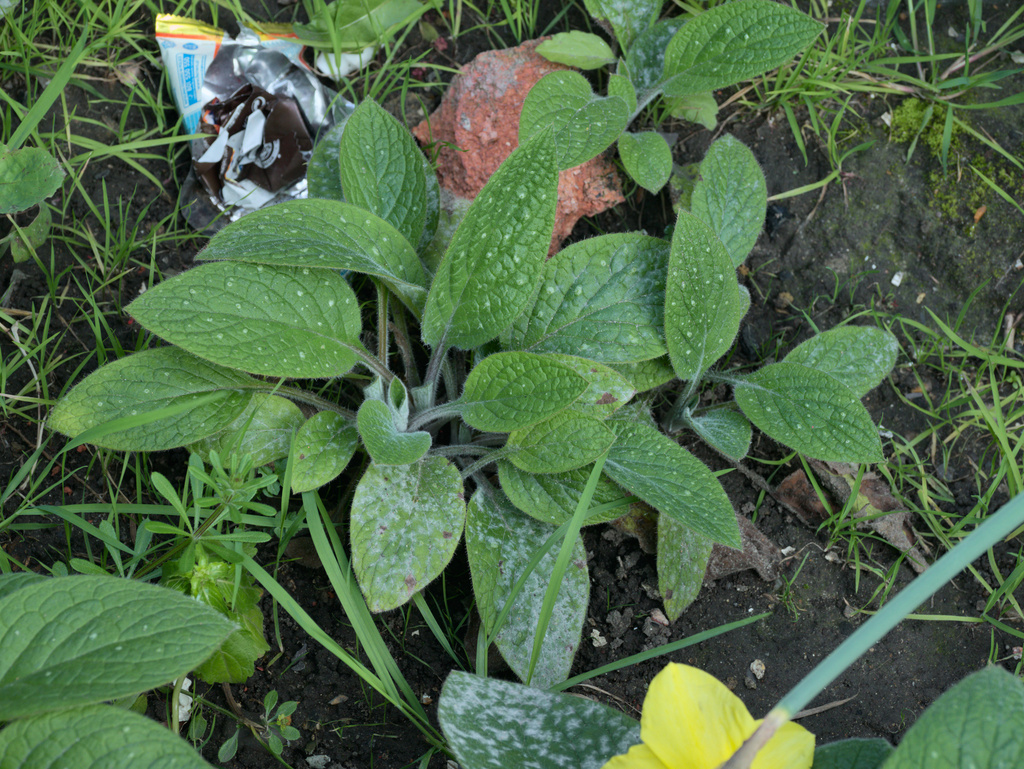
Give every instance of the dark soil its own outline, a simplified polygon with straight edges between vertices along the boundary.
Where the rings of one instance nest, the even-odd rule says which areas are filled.
[[[850,103],[850,146],[874,138],[873,147],[846,159],[843,179],[815,192],[773,203],[767,228],[747,262],[745,280],[754,302],[739,341],[739,360],[754,363],[777,359],[796,343],[866,307],[930,323],[929,309],[941,318],[956,318],[975,289],[960,333],[988,342],[1006,309],[1019,313],[1024,217],[963,169],[970,163],[1001,168],[1003,161],[982,145],[965,138],[955,167],[944,177],[937,161],[924,146],[905,164],[906,146],[890,144],[880,117],[899,103],[859,98]],[[677,622],[665,627],[651,617],[659,603],[655,560],[635,539],[606,526],[585,533],[592,584],[590,613],[573,673],[581,673],[632,654],[757,614],[769,615],[740,629],[667,656],[703,668],[732,687],[759,717],[860,624],[880,582],[849,563],[844,543],[829,549],[827,535],[800,522],[736,471],[723,477],[731,500],[779,547],[793,547],[774,583],[746,570],[706,584],[699,597]],[[306,636],[284,612],[278,612],[281,645],[277,647],[270,601],[263,602],[272,650],[249,683],[233,687],[234,696],[249,715],[259,716],[268,690],[299,703],[292,720],[303,736],[283,750],[288,765],[305,766],[305,757],[327,756],[322,766],[387,769],[416,765],[428,747],[417,731],[326,650]],[[821,695],[811,707],[845,701],[802,721],[823,742],[854,736],[883,737],[896,743],[927,705],[955,682],[1019,642],[986,624],[908,620],[877,645]],[[770,195],[817,181],[830,171],[824,146],[808,131],[806,165],[783,115],[725,110],[720,128],[748,144],[764,167]],[[121,202],[124,221],[163,227],[174,208],[172,195],[185,174],[183,156],[174,166],[153,161],[151,171],[166,184],[160,189],[129,167],[112,162],[89,165],[81,179],[87,195]],[[431,715],[452,662],[412,608],[382,615],[378,622],[407,678]],[[52,273],[69,299],[57,305],[65,361],[47,376],[50,398],[97,365],[96,341],[76,310],[75,254],[66,243],[54,242]],[[356,639],[322,570],[295,561],[284,563],[277,577],[313,618],[345,648],[356,652]],[[674,220],[667,194],[642,197],[576,229],[572,237],[640,228],[661,236]],[[190,267],[199,243],[132,255],[139,266],[96,298],[119,308],[135,297],[154,269],[162,278]],[[660,658],[594,679],[576,691],[638,716],[647,684],[667,660]],[[896,394],[911,387],[913,362],[903,358],[892,378],[865,400],[874,417],[885,429],[910,438],[926,426]],[[68,545],[61,525],[53,528],[0,532],[6,554],[35,569],[67,558]],[[109,501],[110,473],[90,449],[72,457],[82,465],[72,484],[49,491],[38,501],[56,504]],[[470,623],[468,569],[461,551],[441,584],[428,588],[428,601],[449,618],[460,639]],[[6,483],[36,447],[36,424],[14,418],[0,427],[0,482]],[[974,579],[964,576],[940,592],[920,613],[976,619],[985,596]],[[970,114],[972,124],[1018,154],[1024,142],[1024,107]],[[19,267],[25,273],[7,307],[31,313],[48,292],[47,276],[36,267]],[[680,132],[676,162],[696,162],[715,135],[688,124],[661,128]],[[103,353],[139,349],[139,331],[125,313],[113,314]],[[467,61],[493,43],[474,32],[428,60],[450,65]],[[975,504],[971,456],[949,470],[961,514]],[[913,574],[884,543],[875,543],[870,556],[881,572],[893,568],[892,591],[907,583]],[[245,731],[232,767],[272,767],[279,763]],[[120,112],[72,87],[67,94],[81,117],[118,120]],[[748,466],[767,476],[783,453],[770,440],[757,437]],[[182,477],[186,454],[180,451],[142,459],[143,473],[157,468],[176,482]],[[235,730],[234,721],[219,716],[203,751],[209,761]],[[436,106],[441,88],[426,92],[404,117],[412,124]],[[85,203],[76,192],[65,207],[65,218],[90,221]],[[5,382],[5,395],[32,385],[24,366]],[[198,694],[220,708],[227,707],[223,692],[200,685]],[[948,7],[938,26],[958,23],[962,9]],[[0,290],[10,285],[12,265],[0,261]],[[70,541],[74,556],[89,557],[80,535]],[[413,35],[407,54],[417,55],[430,47]],[[773,483],[800,466],[797,460],[775,470]],[[163,719],[165,703],[151,696],[150,714]],[[16,353],[8,336],[1,337],[4,361]],[[760,681],[749,673],[755,659],[767,668]],[[1024,200],[1020,172],[1013,168],[1018,200]],[[1015,559],[1009,550],[1000,561],[1004,574]],[[1024,83],[1019,77],[1003,93],[1017,92]],[[123,98],[122,85],[100,85]],[[18,503],[16,494],[2,514],[10,516]],[[434,756],[428,766],[445,767],[445,757]],[[725,467],[718,458],[703,456],[717,470]]]

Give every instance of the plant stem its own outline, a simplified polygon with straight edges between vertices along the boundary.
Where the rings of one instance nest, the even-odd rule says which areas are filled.
[[[273,388],[273,392],[297,401],[323,410],[335,412],[354,422],[356,418],[355,412],[344,408],[331,401],[299,388],[291,387],[284,385]],[[267,388],[268,392],[272,390]]]
[[[424,384],[429,387],[428,407],[433,407],[435,402],[437,389],[437,384],[443,361],[446,357],[448,350],[445,337],[442,338],[432,352],[425,375]]]
[[[389,350],[388,337],[388,315],[389,293],[382,281],[375,280],[378,298],[377,307],[378,349],[377,357],[381,361],[385,368],[388,368],[388,354]]]
[[[442,404],[426,410],[415,415],[410,421],[408,428],[411,431],[418,430],[433,423],[452,419],[461,415],[462,411],[462,404],[457,401]]]
[[[480,470],[484,467],[497,461],[503,457],[509,452],[503,448],[489,451],[479,459],[462,470],[461,475],[462,479],[464,480]],[[479,449],[475,448],[474,452],[464,452],[467,453],[476,453]],[[466,448],[466,443],[459,448]]]

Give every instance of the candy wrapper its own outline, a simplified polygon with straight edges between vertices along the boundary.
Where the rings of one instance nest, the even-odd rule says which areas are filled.
[[[215,27],[179,17],[157,16],[156,33],[177,105],[188,131],[208,135],[191,143],[193,165],[179,195],[184,218],[197,230],[212,232],[252,210],[283,201],[307,197],[306,166],[317,138],[350,114],[353,107],[323,85],[301,57],[303,49],[288,25],[266,25],[260,33],[243,27],[235,39]]]

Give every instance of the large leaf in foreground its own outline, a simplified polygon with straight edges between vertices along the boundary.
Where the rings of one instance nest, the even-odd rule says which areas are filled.
[[[785,357],[786,362],[797,363],[831,375],[841,381],[859,396],[865,395],[882,381],[892,370],[896,362],[899,345],[894,335],[887,331],[874,327],[848,325],[835,328],[812,337],[798,346]]]
[[[213,769],[191,745],[154,721],[129,710],[108,705],[96,705],[83,708],[44,714],[15,721],[0,732],[0,766],[9,769],[157,769]]]
[[[310,198],[286,203],[255,211],[217,233],[197,256],[197,260],[242,262],[280,267],[284,266],[360,272],[380,278],[411,306],[421,308],[425,300],[427,279],[421,263],[409,242],[394,226],[377,215],[349,202]]]
[[[424,341],[432,347],[444,344],[462,349],[472,349],[496,337],[509,326],[528,304],[550,245],[557,204],[558,171],[556,164],[556,151],[549,132],[545,131],[515,149],[494,173],[474,200],[454,235],[433,280],[423,316],[422,333]]]
[[[369,608],[376,613],[401,606],[434,579],[450,561],[460,540],[466,514],[462,482],[458,469],[444,458],[433,456],[412,464],[393,467],[370,466],[360,480],[352,503],[350,523],[353,567]]]
[[[757,76],[787,62],[806,47],[821,33],[824,26],[799,11],[768,0],[737,0],[705,11],[683,25],[666,47],[662,88],[668,96],[679,96],[716,90]]]
[[[184,674],[201,663],[231,634],[234,625],[214,610],[167,588],[114,577],[74,576],[53,579],[25,586],[0,600],[0,698],[0,721],[78,705],[95,703],[151,689]]]
[[[226,366],[268,376],[294,378],[339,377],[349,372],[359,358],[361,321],[357,298],[344,278],[330,270],[216,262],[199,266],[153,287],[129,306],[128,310],[144,327],[196,356]]]
[[[445,682],[438,707],[438,718],[447,740],[462,769],[509,769],[515,767],[538,769],[600,769],[611,756],[626,753],[631,746],[640,742],[639,724],[621,712],[585,698],[543,692],[533,688],[492,678],[481,678],[454,670]]]
[[[466,527],[466,544],[477,604],[485,632],[491,633],[512,589],[534,554],[553,532],[553,528],[534,520],[515,508],[500,490],[481,487],[474,494],[469,505]],[[567,679],[580,640],[589,597],[589,582],[585,552],[581,539],[577,538],[565,576],[554,603],[554,607],[531,683],[540,689]],[[548,551],[526,581],[496,638],[496,646],[515,673],[522,678],[526,677],[541,608],[558,553],[558,545]]]
[[[604,469],[609,477],[666,516],[670,516],[712,540],[733,548],[741,548],[740,533],[733,508],[719,481],[707,467],[682,447],[650,425],[624,419],[618,419],[607,422],[617,434],[617,439],[610,449]]]
[[[574,402],[587,388],[587,382],[568,365],[555,357],[516,351],[494,353],[476,365],[467,377],[462,400],[464,404],[463,419],[475,429],[490,432],[508,432],[534,424],[558,413]]]
[[[115,361],[94,372],[72,389],[52,410],[48,422],[50,428],[74,438],[85,430],[119,419],[142,416],[161,409],[186,407],[179,413],[152,422],[111,433],[93,441],[95,445],[118,450],[156,451],[178,447],[219,432],[228,427],[250,402],[255,381],[246,375],[203,361],[173,347],[163,347],[134,354]],[[211,400],[212,393],[221,395]]]
[[[541,284],[532,304],[516,321],[509,333],[505,347],[517,347],[534,352],[551,352],[575,355],[605,363],[642,361],[664,355],[664,293],[670,246],[663,240],[636,233],[599,236],[572,244],[554,256],[544,265]]]
[[[734,388],[736,402],[751,422],[772,438],[808,456],[825,461],[874,463],[883,460],[878,430],[855,392],[832,376],[796,363],[783,362],[767,366],[748,376]]]

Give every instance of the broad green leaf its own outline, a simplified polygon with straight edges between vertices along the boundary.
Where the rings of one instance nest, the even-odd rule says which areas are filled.
[[[662,89],[666,95],[676,96],[713,91],[760,75],[789,61],[808,46],[822,32],[823,25],[795,9],[767,0],[737,0],[700,13],[681,27],[666,46]]]
[[[562,412],[549,419],[526,428],[512,431],[505,447],[510,450],[508,458],[519,469],[534,473],[561,473],[577,468],[595,461],[615,441],[615,435],[600,420],[572,412]]]
[[[292,26],[301,43],[324,49],[333,50],[336,45],[341,52],[357,52],[371,46],[376,46],[391,38],[401,26],[412,23],[430,7],[419,0],[361,0],[357,2],[337,2],[317,6],[320,10],[308,24],[297,23]]]
[[[388,222],[412,244],[418,244],[422,238],[426,221],[427,182],[422,153],[408,129],[370,98],[359,104],[347,121],[340,141],[339,162],[342,186],[346,200],[375,214]]]
[[[21,588],[48,579],[45,575],[39,574],[32,572],[16,572],[12,573],[0,574],[0,599]]]
[[[193,449],[207,458],[211,450],[216,451],[225,463],[232,453],[241,456],[247,454],[251,455],[255,466],[265,465],[288,455],[293,436],[306,420],[297,405],[282,397],[256,392],[247,408],[222,432],[207,438],[193,445]]]
[[[629,175],[643,188],[653,193],[660,191],[667,182],[672,171],[672,151],[666,139],[655,132],[646,131],[639,133],[623,133],[618,139],[618,147],[623,166]]]
[[[630,0],[626,2],[619,0],[583,0],[587,10],[595,19],[602,20],[610,24],[622,49],[629,49],[634,39],[648,28],[660,15],[664,0]]]
[[[548,60],[585,70],[597,69],[615,62],[616,58],[607,42],[597,35],[577,30],[557,33],[536,47],[536,52]]]
[[[586,390],[570,407],[572,411],[600,419],[608,417],[631,400],[637,391],[625,377],[610,366],[584,358],[560,354],[551,354],[552,358],[572,368],[587,384]]]
[[[689,425],[702,439],[728,458],[738,461],[746,456],[751,443],[752,429],[748,420],[739,412],[724,408],[713,410],[701,415],[688,417]]]
[[[488,487],[480,487],[473,495],[469,504],[466,526],[466,545],[477,605],[484,631],[492,634],[498,617],[530,559],[551,534],[552,528],[533,519],[516,509],[501,491]],[[554,603],[554,608],[531,684],[542,689],[566,679],[579,645],[589,597],[589,578],[582,539],[577,537],[572,553],[572,558]],[[536,568],[527,578],[495,640],[496,646],[513,671],[522,679],[527,675],[534,636],[546,592],[558,553],[557,546],[547,552]]]
[[[463,484],[458,469],[444,458],[432,456],[410,465],[394,467],[370,466],[359,482],[352,502],[350,524],[353,567],[370,611],[379,612],[399,607],[438,576],[451,559],[460,540],[466,517]]]
[[[463,418],[470,426],[485,432],[510,432],[518,428],[524,428],[548,418],[562,411],[579,398],[587,389],[588,383],[567,363],[552,356],[523,352],[510,351],[496,353],[486,357],[474,367],[467,378],[463,395],[460,400],[464,403]]]
[[[661,515],[658,519],[657,569],[659,590],[663,596],[666,616],[671,621],[675,621],[696,598],[701,588],[713,547],[714,541],[667,515]]]
[[[0,214],[12,214],[28,209],[54,194],[61,185],[65,173],[58,161],[45,150],[33,147],[11,150],[0,147]]]
[[[143,768],[178,769],[213,769],[189,743],[174,734],[165,726],[129,710],[108,705],[95,705],[87,707],[39,715],[13,722],[0,732],[0,765],[7,769],[139,769]]]
[[[689,94],[685,96],[667,98],[666,103],[670,116],[696,123],[709,130],[714,130],[718,123],[717,118],[718,106],[712,91],[698,94]]]
[[[272,266],[330,270],[347,270],[368,274],[381,279],[414,311],[419,312],[425,302],[427,279],[423,267],[411,245],[390,223],[352,203],[311,198],[288,202],[255,211],[217,233],[197,256],[197,260],[241,262]]]
[[[250,402],[256,382],[246,375],[197,359],[177,348],[163,347],[137,353],[117,360],[92,373],[55,405],[48,419],[48,427],[73,438],[88,429],[119,419],[144,416],[157,410],[184,405],[215,393],[223,393],[222,397],[159,420],[111,433],[95,440],[95,445],[122,451],[158,451],[183,446],[227,428]]]
[[[340,150],[340,140],[345,124],[341,123],[332,127],[316,144],[307,165],[308,198],[313,198],[345,202],[345,197],[342,189],[339,154]]]
[[[251,577],[245,574],[237,581],[237,566],[200,554],[191,570],[187,574],[176,573],[166,579],[167,586],[182,592],[197,601],[213,608],[239,626],[217,650],[192,672],[206,683],[243,683],[254,675],[256,661],[270,649],[263,632],[264,617],[257,604],[263,591],[253,585]]]
[[[626,52],[626,59],[619,64],[620,73],[628,77],[635,89],[639,98],[646,102],[660,91],[660,83],[664,69],[664,56],[667,45],[686,20],[676,17],[657,22],[638,36]]]
[[[333,480],[346,468],[359,445],[359,437],[356,427],[341,415],[333,412],[323,411],[314,415],[301,426],[294,439],[294,464],[292,468],[292,492],[297,493],[317,488]]]
[[[358,301],[345,279],[333,271],[228,262],[217,262],[196,267],[151,288],[129,306],[128,311],[147,329],[201,358],[228,367],[272,377],[305,378],[338,377],[347,373],[359,359],[361,323]]]
[[[839,380],[818,370],[787,361],[766,366],[734,386],[734,394],[737,403],[751,422],[772,438],[808,456],[825,461],[874,463],[883,460],[878,431],[856,393]]]
[[[967,677],[946,692],[927,709],[907,732],[899,745],[882,765],[882,769],[999,769],[1024,766],[1024,685],[1017,677],[998,667],[990,666]]]
[[[623,75],[613,74],[608,76],[608,83],[607,88],[609,96],[617,96],[623,99],[626,103],[629,114],[632,115],[637,112],[638,103],[636,90],[629,78]]]
[[[378,400],[367,399],[360,406],[357,416],[357,425],[359,434],[366,449],[376,465],[407,465],[415,462],[424,456],[431,446],[431,435],[425,431],[408,432],[400,431],[395,424],[391,409],[386,403]]]
[[[665,309],[665,333],[670,359],[677,376],[683,380],[697,379],[715,363],[732,345],[750,302],[741,294],[734,266],[725,248],[708,226],[685,210],[680,210],[674,232],[666,284]]]
[[[888,756],[893,752],[893,748],[886,740],[879,738],[870,739],[854,738],[834,742],[816,747],[813,762],[814,769],[880,769]]]
[[[52,224],[52,216],[48,206],[41,205],[38,213],[30,223],[22,227],[20,233],[12,231],[10,244],[12,259],[16,263],[30,260],[34,251],[42,247],[49,236]]]
[[[716,477],[706,466],[674,441],[650,425],[623,419],[608,421],[618,438],[609,451],[604,472],[613,480],[656,509],[664,516],[669,516],[715,542],[734,548],[741,547],[740,533],[732,505]]]
[[[534,688],[493,678],[482,678],[454,670],[444,683],[438,707],[438,720],[459,765],[465,769],[508,769],[515,767],[538,769],[600,769],[611,756],[622,754],[641,741],[638,723],[621,712],[585,698],[542,692]]]
[[[586,78],[574,71],[560,70],[545,75],[530,90],[521,109],[519,128],[519,142],[524,143],[550,128],[553,139],[558,148],[557,165],[562,170],[575,167],[593,158],[608,148],[625,129],[630,117],[627,103],[618,96],[599,97],[594,94]]]
[[[741,142],[727,134],[712,144],[699,167],[699,176],[692,194],[690,211],[699,219],[708,224],[725,246],[735,267],[741,265],[754,246],[764,224],[767,208],[767,189],[764,175],[752,152]]]
[[[569,354],[607,363],[647,360],[664,354],[664,294],[669,248],[665,241],[635,233],[600,236],[574,243],[551,258],[543,267],[539,291],[511,329],[504,346],[532,351]]]
[[[898,341],[890,332],[874,327],[846,325],[818,334],[799,345],[784,358],[786,362],[800,364],[828,374],[840,380],[857,395],[862,397],[877,386],[892,370],[895,365],[899,349]]]
[[[551,134],[546,132],[515,149],[495,172],[474,200],[454,235],[431,285],[423,317],[422,334],[425,342],[433,348],[441,344],[470,350],[496,337],[510,325],[529,303],[551,242],[557,201],[558,172]]]
[[[561,473],[534,474],[519,469],[509,462],[503,460],[498,462],[500,486],[512,503],[519,509],[539,521],[556,526],[568,521],[573,514],[589,478],[591,470],[590,466]],[[624,491],[602,474],[592,497],[592,507],[619,500],[624,497]],[[624,514],[623,508],[615,508],[585,519],[586,526],[618,519]]]
[[[676,376],[667,355],[648,360],[629,363],[611,363],[607,365],[617,371],[629,380],[638,393],[646,392],[674,380]]]
[[[153,688],[188,672],[214,652],[233,630],[233,625],[216,611],[167,588],[114,577],[76,576],[55,578],[23,587],[0,599],[0,695],[0,721],[117,698]]]

